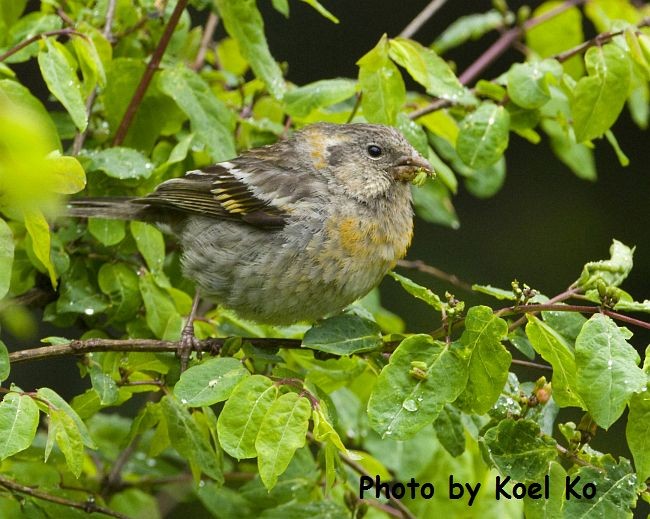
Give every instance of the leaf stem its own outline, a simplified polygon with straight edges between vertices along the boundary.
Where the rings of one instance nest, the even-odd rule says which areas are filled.
[[[113,140],[113,146],[117,146],[121,145],[126,137],[129,128],[141,103],[154,75],[158,68],[173,33],[189,0],[178,0],[178,1],[155,50],[129,103],[122,120],[119,125]]]

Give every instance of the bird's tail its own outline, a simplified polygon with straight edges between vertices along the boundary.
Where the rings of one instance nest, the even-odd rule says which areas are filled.
[[[143,219],[143,210],[147,207],[142,204],[134,203],[132,197],[102,197],[100,198],[81,198],[69,200],[67,204],[66,215],[77,217],[94,217],[110,219],[131,220]]]

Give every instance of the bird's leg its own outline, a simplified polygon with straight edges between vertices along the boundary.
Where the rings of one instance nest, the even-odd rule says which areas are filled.
[[[197,287],[194,297],[190,313],[188,316],[186,324],[182,329],[180,343],[176,352],[177,357],[180,358],[181,366],[181,372],[186,371],[192,351],[196,351],[197,355],[197,358],[201,359],[202,353],[199,342],[194,333],[194,322],[196,315],[200,298],[200,292]]]

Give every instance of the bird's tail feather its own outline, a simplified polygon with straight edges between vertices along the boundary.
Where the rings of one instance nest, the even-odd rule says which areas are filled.
[[[69,200],[67,205],[66,214],[70,216],[79,217],[96,217],[101,218],[126,220],[142,218],[142,213],[146,206],[140,204],[134,203],[132,197],[103,197],[99,198],[81,198]]]

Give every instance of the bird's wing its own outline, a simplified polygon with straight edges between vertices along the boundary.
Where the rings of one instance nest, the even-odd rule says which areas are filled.
[[[308,190],[301,185],[301,178],[306,174],[289,170],[282,167],[282,162],[270,161],[253,152],[241,156],[235,159],[199,170],[190,171],[183,177],[169,180],[160,184],[154,192],[135,201],[157,208],[168,208],[215,218],[245,222],[261,228],[278,228],[283,226],[290,213],[292,203],[302,196],[308,194]]]

